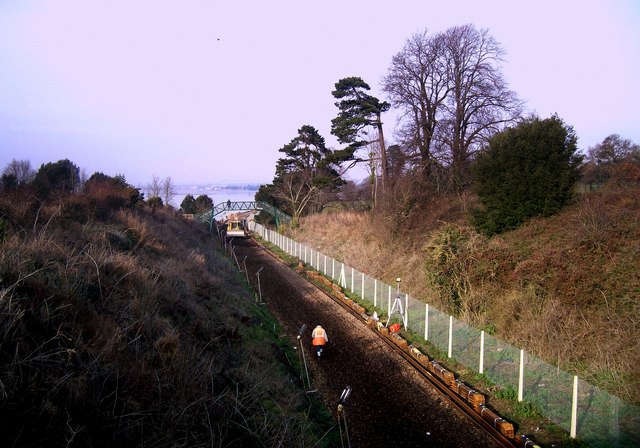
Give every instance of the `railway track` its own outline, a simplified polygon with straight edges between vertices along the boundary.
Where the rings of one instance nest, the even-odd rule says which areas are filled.
[[[362,308],[358,306],[338,292],[339,287],[315,272],[305,269],[299,273],[302,277],[325,295],[367,326],[392,350],[404,359],[414,371],[426,380],[441,397],[465,415],[477,428],[492,438],[498,447],[512,448],[517,447],[536,447],[534,443],[528,439],[514,436],[512,425],[502,419],[485,406],[483,395],[481,402],[470,400],[470,393],[476,393],[463,383],[456,382],[453,373],[441,367],[434,361],[428,361],[426,354],[421,358],[418,352],[407,345],[404,340],[382,329],[368,318]],[[251,237],[252,243],[264,248],[268,254],[280,263],[285,263],[277,254]],[[464,389],[467,394],[467,401],[462,397],[460,389]]]

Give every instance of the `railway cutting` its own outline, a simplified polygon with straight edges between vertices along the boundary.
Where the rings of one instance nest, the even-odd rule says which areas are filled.
[[[348,423],[350,447],[485,447],[508,446],[490,435],[441,392],[399,352],[390,348],[388,344],[360,319],[298,273],[273,256],[270,252],[251,238],[233,239],[236,258],[244,260],[247,276],[253,284],[259,271],[261,298],[281,324],[286,337],[290,338],[292,346],[297,346],[300,329],[306,325],[309,334],[300,334],[308,365],[310,386],[327,407],[334,412],[337,424],[344,420]],[[319,324],[326,328],[330,341],[320,359],[312,357],[310,330]],[[349,400],[341,404],[341,398],[347,387],[350,391]]]

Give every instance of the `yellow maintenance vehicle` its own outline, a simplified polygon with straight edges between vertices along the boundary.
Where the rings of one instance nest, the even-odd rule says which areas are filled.
[[[233,213],[228,215],[227,219],[226,228],[226,235],[228,238],[237,237],[246,237],[245,220],[240,218],[238,214]]]

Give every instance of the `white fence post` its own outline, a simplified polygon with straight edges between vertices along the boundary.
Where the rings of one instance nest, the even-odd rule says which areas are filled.
[[[523,397],[524,377],[524,351],[522,348],[520,351],[520,366],[519,371],[518,392],[518,401],[521,402],[523,401]]]
[[[344,263],[341,263],[340,283],[340,286],[345,289],[346,289],[346,282],[345,267]]]
[[[424,337],[425,341],[428,341],[429,325],[429,303],[425,304],[425,324]]]
[[[405,310],[404,323],[405,329],[408,329],[409,327],[408,325],[409,321],[409,317],[408,298],[408,294],[405,294],[405,305],[404,312]]]
[[[578,376],[574,376],[573,387],[572,409],[571,420],[570,437],[575,439],[577,435],[577,417],[578,395]]]
[[[351,271],[351,292],[352,294],[355,293],[354,280],[354,269],[352,266]]]
[[[374,306],[377,306],[377,279],[374,279]]]
[[[484,350],[485,334],[484,330],[481,330],[480,339],[480,344],[479,365],[479,373],[483,375],[484,354]]]
[[[364,291],[364,286],[365,280],[364,278],[365,274],[363,273],[361,273],[361,297],[364,301],[365,300]]]
[[[453,332],[453,316],[449,316],[449,332],[448,351],[448,358],[452,358],[452,352]]]
[[[331,278],[334,279],[335,279],[335,260],[336,259],[332,258],[332,273]]]

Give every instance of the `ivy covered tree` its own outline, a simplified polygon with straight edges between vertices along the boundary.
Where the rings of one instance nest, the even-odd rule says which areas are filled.
[[[532,118],[524,120],[518,125],[497,134],[490,139],[487,150],[480,154],[475,163],[476,190],[484,208],[474,212],[473,221],[478,230],[488,235],[499,233],[516,228],[530,218],[538,216],[549,216],[556,213],[569,203],[574,191],[574,186],[579,179],[582,156],[577,153],[577,138],[572,128],[564,124],[557,115],[547,119]]]

